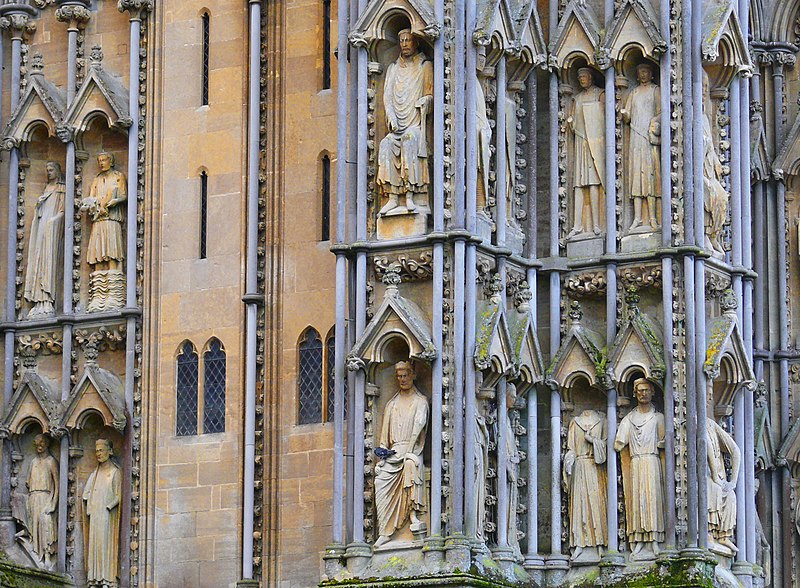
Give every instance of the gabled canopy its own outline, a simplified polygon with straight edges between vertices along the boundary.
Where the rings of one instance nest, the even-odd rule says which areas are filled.
[[[522,61],[531,65],[523,76],[511,74],[509,78],[524,79],[531,67],[541,64],[546,60],[547,49],[536,5],[532,0],[478,0],[477,7],[476,27],[473,33],[473,42],[479,45],[488,45],[492,37],[496,34],[502,39],[503,45],[501,49],[516,53],[523,52],[527,55]]]
[[[772,444],[771,431],[771,423],[769,417],[769,412],[765,403],[757,403],[754,413],[755,434],[755,445],[756,467],[764,470],[768,470],[773,468],[775,464],[775,456]]]
[[[704,372],[712,380],[720,376],[723,357],[728,357],[733,373],[728,374],[729,381],[734,384],[753,386],[755,382],[755,377],[747,355],[743,339],[738,324],[735,312],[727,311],[723,315],[712,320],[708,328],[706,359],[704,363]]]
[[[644,56],[655,58],[666,51],[666,43],[657,24],[658,20],[657,15],[652,14],[652,8],[649,1],[635,0],[623,0],[610,27],[605,39],[603,46],[612,60],[621,61],[625,49],[633,45],[640,48]]]
[[[508,321],[510,338],[516,373],[521,381],[528,385],[533,385],[543,380],[545,370],[540,347],[530,311],[509,311]]]
[[[791,466],[795,466],[800,465],[800,419],[796,419],[784,439],[778,452],[777,457],[779,463],[787,463]]]
[[[41,376],[37,372],[28,370],[22,376],[20,382],[5,412],[2,422],[2,428],[12,434],[20,434],[28,423],[32,421],[37,422],[45,433],[58,426],[61,408],[56,383],[48,378]]]
[[[378,363],[384,361],[384,353],[386,346],[392,339],[400,338],[407,344],[410,358],[430,362],[437,357],[438,351],[433,345],[430,323],[422,311],[414,302],[400,296],[396,286],[388,286],[386,291],[383,302],[360,337],[355,343],[348,359],[348,364],[352,369],[371,362]]]
[[[772,166],[774,171],[778,176],[789,175],[800,175],[800,117],[797,117],[778,152]],[[753,153],[755,158],[757,153]]]
[[[61,426],[70,429],[81,429],[84,423],[84,416],[89,412],[101,415],[104,425],[123,431],[127,421],[125,412],[124,385],[116,375],[104,369],[100,368],[94,363],[87,362],[83,375],[70,393],[61,421]]]
[[[702,19],[702,42],[701,49],[704,60],[708,62],[714,62],[721,57],[722,61],[721,65],[730,69],[734,72],[749,69],[752,65],[749,54],[747,41],[744,39],[739,21],[734,9],[733,0],[703,0]]]
[[[46,79],[39,68],[35,68],[28,78],[28,84],[16,110],[9,121],[4,132],[4,138],[6,142],[11,142],[17,146],[30,141],[32,133],[36,127],[42,125],[46,127],[50,137],[56,137],[57,129],[62,120],[66,106],[65,94],[58,88]]]
[[[413,34],[433,40],[437,38],[441,31],[442,24],[436,20],[432,2],[428,0],[372,0],[366,6],[350,33],[349,38],[350,42],[355,45],[364,45],[371,49],[379,40],[389,40],[389,23],[398,16],[404,17],[409,23]]]
[[[583,376],[587,379],[590,385],[596,385],[600,379],[605,377],[606,354],[603,348],[603,338],[598,334],[583,326],[580,322],[580,313],[573,310],[570,314],[573,318],[573,323],[554,358],[548,371],[549,379],[553,380],[560,388],[570,388],[577,377]]]
[[[582,54],[589,63],[595,63],[597,51],[600,45],[600,25],[590,6],[582,0],[570,0],[565,10],[550,46],[550,52],[555,59],[559,69],[563,68],[571,56]]]
[[[92,119],[98,115],[103,116],[110,128],[123,129],[131,125],[128,90],[124,85],[121,79],[106,71],[99,60],[95,59],[90,68],[87,76],[77,93],[71,106],[64,117],[64,125],[78,132],[86,131]]]
[[[475,367],[479,370],[489,370],[496,375],[503,375],[514,369],[515,361],[506,315],[498,295],[493,297],[478,304],[476,323],[476,338],[474,356]]]
[[[656,380],[663,378],[665,366],[661,332],[657,326],[645,315],[640,312],[638,307],[633,307],[625,323],[618,333],[609,356],[609,369],[615,381],[626,381],[625,373],[633,369],[641,370],[647,379]]]

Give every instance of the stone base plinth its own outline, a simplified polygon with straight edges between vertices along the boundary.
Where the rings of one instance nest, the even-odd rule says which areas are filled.
[[[657,249],[661,246],[662,236],[660,229],[652,232],[635,232],[622,237],[621,242],[621,253],[643,252]]]
[[[506,226],[506,245],[514,254],[521,255],[523,251],[525,240],[525,236],[523,232],[515,222],[508,222]]]
[[[602,256],[605,252],[605,240],[604,236],[599,236],[592,233],[585,233],[574,236],[568,239],[566,244],[567,256],[571,258],[589,258]]]
[[[422,235],[426,234],[427,226],[427,213],[419,209],[415,212],[389,213],[378,217],[377,222],[377,238],[380,240],[389,240]]]

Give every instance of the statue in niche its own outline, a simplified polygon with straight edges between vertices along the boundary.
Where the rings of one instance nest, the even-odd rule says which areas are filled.
[[[573,561],[598,561],[602,554],[602,547],[608,543],[607,518],[607,477],[604,465],[607,459],[607,426],[605,413],[593,410],[585,410],[573,419],[569,426],[567,441],[567,451],[564,457],[564,476],[569,498],[570,544],[574,549],[572,556]]]
[[[730,555],[735,554],[738,550],[732,540],[736,522],[736,499],[735,490],[741,459],[741,453],[732,436],[712,419],[708,418],[706,432],[707,456],[709,475],[707,480],[708,496],[708,523],[709,533],[715,542],[730,551]],[[728,454],[731,470],[730,478],[727,474],[724,454]]]
[[[98,464],[87,480],[82,497],[88,522],[87,544],[85,550],[87,561],[86,572],[88,587],[118,587],[119,561],[119,537],[120,503],[122,496],[122,473],[119,467],[110,459],[113,454],[112,442],[105,439],[97,439],[95,446],[95,453]]]
[[[652,383],[644,378],[634,380],[634,391],[638,405],[622,419],[615,438],[614,449],[621,454],[626,514],[626,534],[634,561],[652,559],[658,554],[658,543],[663,542],[665,537],[664,488],[664,478],[662,456],[665,443],[665,427],[663,414],[659,413],[652,404],[654,392]]]
[[[764,582],[764,586],[771,586],[771,568],[772,554],[771,545],[766,536],[757,507],[755,511],[756,533],[756,562],[762,569],[762,575]],[[760,487],[760,478],[754,478],[754,493],[757,497]],[[795,479],[792,477],[792,487],[794,488]]]
[[[57,515],[59,488],[59,470],[58,463],[48,451],[48,439],[42,434],[37,434],[33,442],[36,453],[31,462],[26,482],[28,493],[26,509],[27,513],[27,525],[30,533],[31,547],[46,568],[52,569],[57,541]]]
[[[654,69],[650,63],[644,62],[636,67],[638,85],[629,93],[624,106],[620,111],[623,121],[630,126],[630,138],[628,146],[628,172],[630,176],[629,194],[633,202],[633,221],[629,228],[630,232],[644,232],[650,230],[656,230],[659,226],[657,219],[657,199],[661,196],[660,185],[661,178],[660,161],[660,88],[653,83]]]
[[[707,74],[703,72],[703,168],[705,247],[711,250],[718,257],[723,257],[725,252],[721,241],[722,233],[726,218],[727,211],[728,195],[722,180],[725,171],[715,147],[713,137],[712,126],[709,116],[711,110],[710,103],[709,83]]]
[[[574,186],[574,223],[567,237],[572,237],[592,231],[596,235],[601,234],[600,219],[600,190],[604,185],[605,163],[605,138],[604,91],[595,85],[591,69],[585,67],[578,69],[578,79],[581,89],[575,97],[567,123],[574,136],[573,182]],[[587,192],[590,215],[584,216],[587,203]]]
[[[478,175],[477,198],[480,208],[488,207],[491,151],[492,129],[487,113],[485,95],[482,83],[476,84],[476,125],[478,160]]]
[[[94,312],[122,308],[125,303],[125,278],[122,268],[125,255],[125,244],[122,227],[125,216],[124,204],[127,199],[127,182],[125,174],[114,169],[115,165],[115,157],[112,153],[102,152],[97,155],[97,161],[100,171],[93,181],[87,198],[83,199],[81,209],[87,211],[91,218],[91,227],[86,259],[92,270],[90,278],[88,312]]]
[[[516,406],[517,401],[516,388],[511,383],[507,383],[506,394],[506,409],[509,413],[506,419],[506,429],[504,433],[507,439],[506,448],[506,480],[508,488],[507,519],[507,542],[516,554],[520,553],[518,533],[517,511],[519,500],[519,466],[521,458],[516,442],[515,427],[512,421],[512,411]]]
[[[476,411],[476,423],[474,443],[473,470],[474,482],[476,490],[476,502],[475,507],[476,511],[476,539],[480,542],[486,542],[485,530],[486,516],[486,487],[489,458],[489,432],[486,422],[485,411],[486,399],[492,397],[493,393],[488,395],[482,391],[478,395],[479,406]]]
[[[428,211],[428,201],[429,176],[428,163],[427,118],[432,109],[433,95],[433,66],[418,46],[418,42],[409,28],[399,31],[400,56],[387,69],[383,96],[386,117],[387,133],[379,145],[376,183],[381,195],[387,197],[387,203],[378,211],[380,216]],[[401,196],[404,200],[404,205],[399,203]]]
[[[416,534],[426,531],[426,524],[418,518],[426,509],[423,456],[428,418],[428,401],[414,385],[415,372],[411,361],[402,361],[395,364],[395,374],[399,390],[386,405],[383,416],[379,445],[375,452],[380,460],[375,468],[375,498],[379,537],[375,543],[376,548],[388,542],[395,533],[411,520],[410,530]]]
[[[34,211],[29,240],[24,290],[23,297],[34,305],[26,316],[30,319],[51,315],[55,312],[56,294],[61,282],[59,278],[61,274],[64,236],[64,209],[65,187],[60,164],[50,160],[46,165],[47,185],[37,201]]]

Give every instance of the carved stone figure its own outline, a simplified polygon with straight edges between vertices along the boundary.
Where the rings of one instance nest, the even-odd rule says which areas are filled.
[[[728,195],[722,182],[724,169],[714,144],[711,121],[709,117],[710,107],[710,99],[707,75],[704,71],[703,82],[703,172],[704,194],[704,220],[706,241],[705,246],[710,249],[718,256],[723,256],[725,252],[720,240],[726,218],[727,211]]]
[[[374,546],[378,547],[388,542],[397,530],[402,529],[410,517],[411,523],[410,529],[414,534],[426,531],[425,523],[419,519],[426,506],[424,480],[424,466],[422,453],[424,448],[428,418],[428,401],[414,386],[415,373],[413,366],[409,361],[400,361],[394,367],[399,390],[386,405],[383,417],[379,445],[380,450],[375,453],[381,458],[375,469],[375,498],[379,537]]]
[[[709,474],[707,481],[708,495],[708,519],[709,533],[716,542],[731,551],[731,555],[739,551],[732,540],[736,522],[736,504],[735,487],[741,461],[741,453],[732,436],[710,417],[707,421],[706,439]],[[730,478],[727,474],[724,453],[729,456],[731,471]]]
[[[489,433],[484,415],[480,407],[476,412],[477,425],[475,429],[475,437],[473,463],[473,473],[476,492],[476,537],[480,542],[485,542],[486,504],[486,486],[489,458]],[[482,400],[479,404],[486,404]]]
[[[476,86],[476,125],[478,160],[478,175],[477,198],[480,208],[484,208],[488,205],[490,164],[491,152],[492,128],[488,119],[485,96],[482,84],[478,83]]]
[[[569,498],[570,544],[574,549],[572,557],[573,561],[592,560],[599,560],[601,549],[608,542],[607,519],[607,480],[605,466],[607,455],[607,429],[605,413],[593,410],[585,410],[573,419],[569,426],[567,441],[567,451],[564,457],[564,476]]]
[[[380,191],[388,200],[380,211],[378,216],[416,212],[418,205],[426,211],[429,185],[427,126],[427,117],[431,110],[433,98],[433,65],[418,48],[418,42],[409,28],[399,32],[400,55],[397,60],[388,66],[384,85],[384,104],[386,117],[387,133],[380,144],[378,154],[378,166],[376,183]],[[405,205],[399,204],[399,197],[404,197]]]
[[[54,305],[61,280],[62,261],[64,236],[64,207],[65,187],[60,164],[52,161],[46,163],[47,184],[35,206],[28,245],[24,298],[34,304],[27,317],[32,318],[50,315],[56,311]]]
[[[614,447],[621,455],[626,514],[626,534],[634,560],[652,559],[658,552],[658,543],[664,541],[665,532],[664,497],[664,477],[662,459],[665,437],[664,416],[656,410],[652,403],[654,391],[651,383],[642,377],[634,381],[634,391],[639,405],[623,418],[619,426],[615,440]]]
[[[629,178],[630,176],[629,194],[633,201],[634,219],[628,230],[635,231],[649,222],[649,229],[658,229],[657,212],[657,200],[660,196],[660,89],[653,81],[653,66],[648,63],[641,63],[636,67],[638,84],[628,95],[624,108],[620,111],[624,122],[630,125],[630,140],[628,146]]]
[[[605,140],[604,91],[595,85],[590,68],[579,68],[578,79],[581,89],[575,97],[567,123],[574,136],[573,182],[574,188],[574,223],[567,237],[572,237],[592,230],[595,235],[601,234],[600,219],[600,191],[604,184],[605,162]],[[584,217],[587,201],[587,193],[590,214]]]
[[[58,473],[58,464],[54,457],[49,454],[47,438],[40,433],[34,439],[34,444],[36,455],[32,459],[26,482],[28,491],[27,508],[27,523],[31,538],[31,545],[34,552],[40,557],[43,564],[48,569],[52,567],[57,541],[57,513],[59,488]]]
[[[90,475],[84,488],[83,497],[88,524],[87,542],[85,550],[87,562],[86,566],[87,582],[89,587],[118,587],[119,561],[119,527],[120,511],[119,507],[122,495],[122,471],[110,458],[113,453],[111,441],[104,439],[97,439],[95,453],[98,465]]]
[[[114,169],[115,159],[113,154],[104,152],[98,154],[97,161],[100,171],[93,181],[87,198],[83,199],[81,209],[87,211],[92,221],[86,255],[87,262],[91,267],[89,302],[87,310],[91,312],[120,308],[125,304],[125,286],[122,266],[125,256],[125,248],[122,226],[125,216],[125,203],[127,199],[127,182],[125,174]]]
[[[512,384],[508,382],[506,393],[506,408],[509,412],[506,422],[506,470],[507,474],[506,479],[508,489],[507,516],[507,544],[513,549],[515,553],[519,554],[520,550],[518,534],[517,511],[519,500],[519,466],[521,459],[517,445],[511,411],[515,406],[517,398],[516,389]]]

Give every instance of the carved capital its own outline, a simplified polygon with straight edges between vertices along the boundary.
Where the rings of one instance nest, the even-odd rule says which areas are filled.
[[[12,39],[21,39],[26,34],[32,34],[36,29],[36,22],[32,21],[29,14],[22,12],[14,12],[5,14],[0,20],[0,29],[7,29],[11,35]]]
[[[434,40],[438,39],[441,34],[442,29],[442,25],[438,22],[432,23],[423,30],[424,35],[430,40]]]
[[[6,151],[10,151],[15,148],[19,148],[21,142],[17,138],[13,137],[7,137],[2,139],[2,141],[0,144],[0,149]]]
[[[153,11],[154,0],[118,0],[117,6],[119,11],[122,12],[128,11],[131,22],[132,21],[140,20],[147,12]]]
[[[357,48],[367,48],[369,44],[368,39],[362,34],[354,32],[349,35],[348,40],[351,45]]]
[[[365,369],[366,365],[363,359],[351,354],[347,356],[346,363],[348,371],[356,372]]]
[[[56,18],[59,22],[66,23],[70,29],[77,28],[86,24],[91,19],[91,11],[84,6],[79,4],[65,4],[56,9],[55,14]]]

